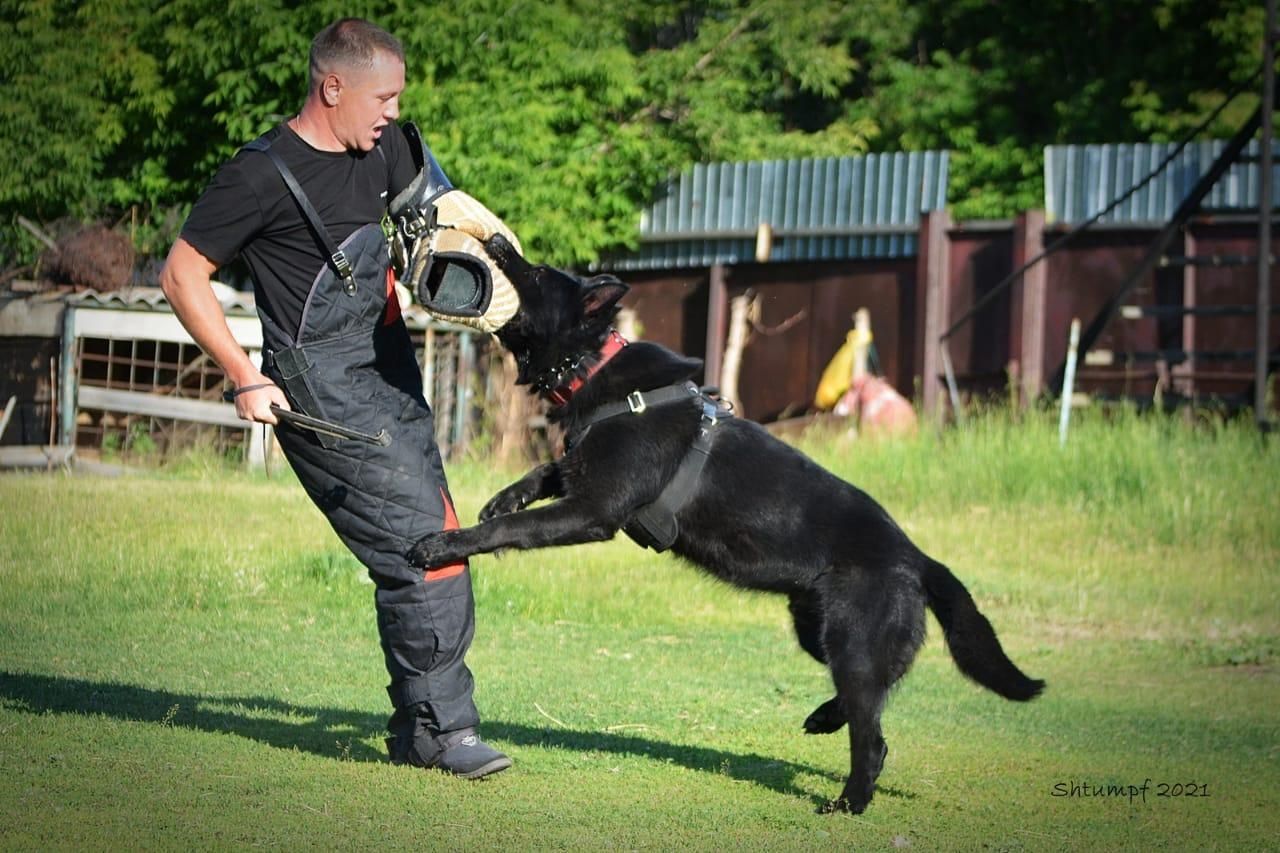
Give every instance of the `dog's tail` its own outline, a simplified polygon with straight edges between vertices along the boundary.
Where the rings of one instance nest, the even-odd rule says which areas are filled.
[[[928,604],[940,622],[951,654],[961,672],[979,684],[1010,700],[1027,701],[1039,695],[1045,687],[1045,681],[1029,678],[1007,657],[990,623],[978,609],[969,592],[947,567],[927,556],[923,577]]]

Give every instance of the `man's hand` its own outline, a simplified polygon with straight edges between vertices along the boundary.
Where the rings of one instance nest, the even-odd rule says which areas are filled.
[[[246,390],[240,393],[235,393],[233,398],[236,408],[237,416],[244,420],[276,425],[278,420],[270,407],[274,405],[285,410],[292,410],[283,391],[260,373],[257,379],[252,379],[238,387]]]

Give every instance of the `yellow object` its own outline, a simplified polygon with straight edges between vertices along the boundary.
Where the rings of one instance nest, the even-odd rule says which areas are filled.
[[[845,343],[841,346],[823,371],[814,398],[814,406],[823,411],[832,409],[847,390],[851,381],[851,377],[856,331],[850,330],[847,335]]]
[[[823,411],[832,409],[849,388],[851,384],[855,350],[858,346],[871,344],[872,333],[852,328],[846,335],[846,340],[833,357],[822,373],[814,398],[814,406]]]

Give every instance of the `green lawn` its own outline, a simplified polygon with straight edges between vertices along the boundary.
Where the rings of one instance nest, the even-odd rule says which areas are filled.
[[[928,642],[883,717],[890,753],[873,806],[861,817],[814,813],[839,790],[848,767],[847,736],[804,737],[801,720],[831,693],[828,674],[795,646],[782,599],[739,592],[627,541],[474,560],[479,630],[470,656],[486,737],[514,757],[514,769],[478,784],[386,763],[380,746],[387,699],[368,583],[293,481],[181,465],[113,479],[60,475],[0,475],[0,850],[56,848],[727,849],[1261,849],[1275,847],[1280,821],[1280,525],[1280,447],[1263,445],[1247,426],[1192,430],[1164,420],[1086,418],[1061,451],[1049,416],[1020,423],[992,414],[963,429],[889,445],[810,437],[804,444],[819,460],[877,496],[921,545],[964,579],[1022,669],[1050,683],[1041,700],[1017,706],[969,684],[952,666],[932,617]],[[449,468],[464,524],[510,476],[475,459]]]

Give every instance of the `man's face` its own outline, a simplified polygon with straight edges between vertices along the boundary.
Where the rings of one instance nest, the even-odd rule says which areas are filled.
[[[348,150],[371,151],[384,128],[399,117],[399,97],[405,86],[405,69],[403,63],[393,55],[377,51],[372,67],[345,70],[341,75],[334,131]]]

